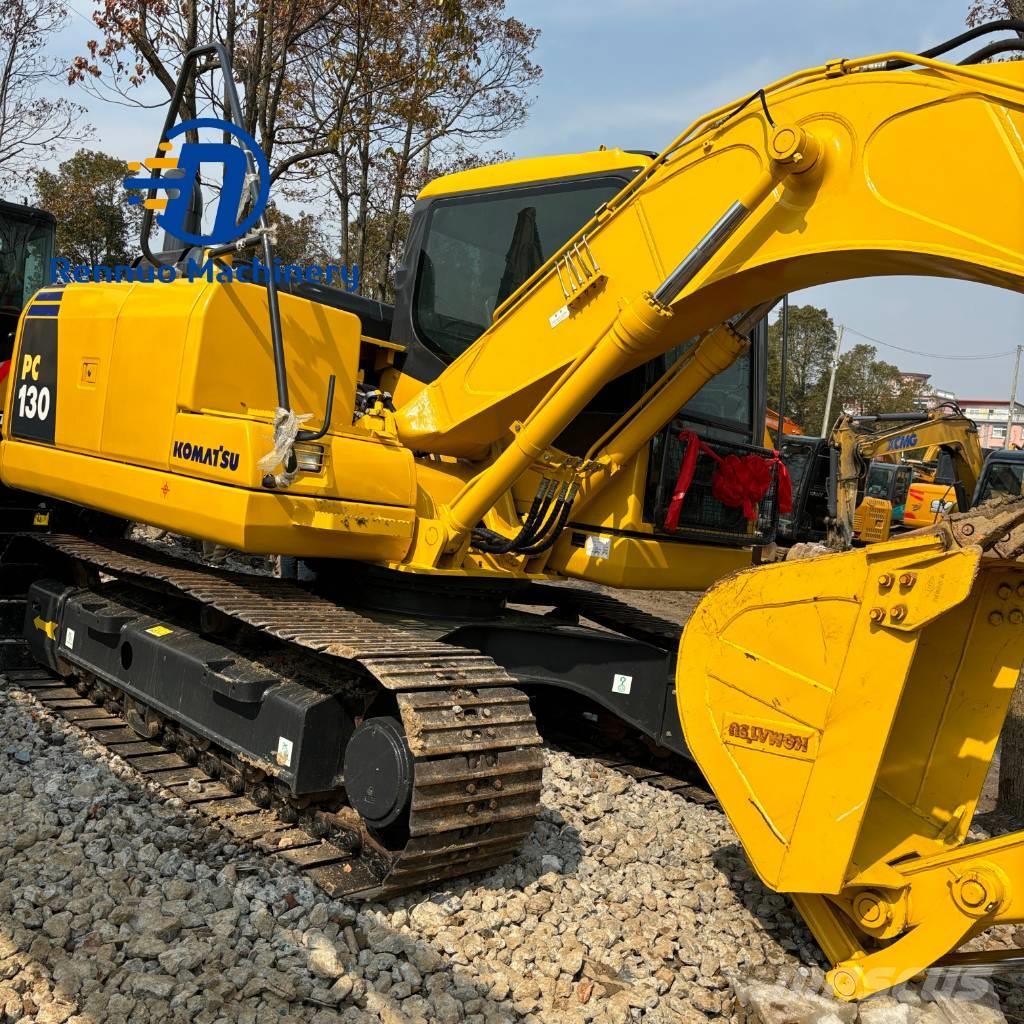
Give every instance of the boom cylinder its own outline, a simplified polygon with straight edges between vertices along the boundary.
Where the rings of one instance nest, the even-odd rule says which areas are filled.
[[[582,485],[574,509],[576,519],[590,501],[610,482],[616,472],[634,456],[703,386],[707,380],[728,368],[748,346],[748,341],[731,326],[723,324],[708,333],[698,344],[675,375],[597,455],[598,468],[589,474]]]
[[[602,386],[625,371],[635,354],[653,343],[673,316],[671,309],[657,302],[650,293],[644,293],[623,309],[616,320],[591,353],[563,383],[556,394],[550,395],[514,433],[511,444],[449,506],[445,515],[450,537],[470,531],[514,482],[546,449]]]

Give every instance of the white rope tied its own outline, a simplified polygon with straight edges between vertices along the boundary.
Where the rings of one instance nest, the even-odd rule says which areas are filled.
[[[257,467],[269,475],[278,466],[284,466],[297,440],[298,434],[304,423],[310,419],[312,414],[298,414],[280,407],[275,411],[274,428],[274,448],[259,460]],[[299,473],[297,467],[289,473],[286,469],[279,473],[273,474],[273,486],[282,489],[289,487]]]

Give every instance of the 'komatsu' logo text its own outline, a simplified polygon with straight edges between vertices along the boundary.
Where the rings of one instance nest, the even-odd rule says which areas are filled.
[[[742,739],[748,743],[799,751],[805,753],[809,751],[809,737],[780,731],[751,724],[731,722],[728,727],[728,735],[733,738]]]
[[[217,468],[226,469],[232,472],[237,471],[240,461],[239,453],[231,451],[222,446],[216,448],[195,444],[185,441],[173,441],[173,458],[185,461],[189,461]]]

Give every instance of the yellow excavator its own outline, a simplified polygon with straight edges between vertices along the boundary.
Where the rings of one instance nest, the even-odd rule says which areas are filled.
[[[888,539],[894,523],[910,528],[934,524],[945,512],[968,509],[984,463],[976,425],[957,409],[938,409],[927,412],[842,416],[831,434],[830,443],[837,450],[836,529],[848,543],[852,535],[867,543]],[[920,452],[928,463],[943,461],[945,483],[920,480],[921,471],[905,461],[907,456]]]
[[[751,392],[740,371],[753,332],[782,292],[879,273],[949,276],[1024,292],[1024,64],[980,62],[1021,40],[988,42],[955,65],[940,58],[994,31],[1024,28],[1007,20],[926,51],[836,60],[791,75],[696,120],[654,158],[617,151],[478,169],[428,186],[416,206],[394,311],[313,286],[228,278],[253,246],[274,266],[265,223],[230,245],[152,252],[147,241],[156,205],[147,206],[142,250],[158,281],[73,283],[37,294],[20,322],[0,445],[0,477],[6,485],[106,513],[109,532],[51,534],[34,542],[39,567],[28,594],[25,633],[35,658],[85,693],[119,709],[136,730],[197,758],[254,800],[299,819],[316,814],[336,892],[381,895],[500,863],[530,829],[539,794],[539,740],[523,687],[554,693],[564,708],[592,700],[667,746],[690,751],[714,789],[764,883],[793,897],[834,965],[828,978],[839,996],[856,999],[912,976],[992,924],[1024,920],[1024,837],[964,842],[1024,653],[1024,502],[964,514],[895,541],[800,561],[750,567],[752,548],[769,540],[785,488],[775,453],[735,441],[724,427],[668,429],[701,394],[739,420]],[[317,575],[307,586],[183,561],[116,537],[118,520],[137,520],[236,549],[302,558]],[[708,589],[678,641],[670,629],[586,589],[551,585],[567,578],[629,588]],[[198,59],[223,66],[230,117],[241,122],[226,53],[214,45],[188,55],[165,135]],[[168,280],[192,260],[202,272]]]

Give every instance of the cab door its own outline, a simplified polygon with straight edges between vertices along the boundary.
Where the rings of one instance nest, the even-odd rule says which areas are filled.
[[[903,524],[908,495],[913,478],[913,472],[912,467],[904,465],[896,466],[891,478],[889,499],[892,507],[891,517],[894,524]]]

